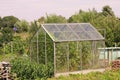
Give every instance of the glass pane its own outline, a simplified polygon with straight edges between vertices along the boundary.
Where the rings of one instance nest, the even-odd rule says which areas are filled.
[[[69,27],[66,25],[57,25],[57,28],[59,28],[59,30],[64,32],[65,31],[71,31]]]
[[[80,53],[79,43],[77,42],[73,42],[69,43],[69,71],[76,71],[81,70],[80,59],[81,58]]]
[[[81,32],[76,32],[76,33],[79,37],[80,40],[89,40],[90,38],[90,37],[87,33]]]
[[[76,40],[79,38],[74,34],[72,33],[74,32],[63,32],[63,33],[67,40],[73,40],[71,41]]]
[[[55,25],[44,25],[45,29],[51,32],[52,31],[58,31],[58,30]]]
[[[56,72],[58,73],[63,72],[67,72],[68,70],[68,58],[67,55],[68,57],[67,51],[68,53],[67,44],[68,43],[57,43],[56,46]]]
[[[66,40],[66,39],[63,34],[62,32],[54,32],[53,35],[55,40],[58,41]]]
[[[81,32],[85,31],[83,30],[81,25],[75,24],[70,24],[69,27],[75,32],[83,31]]]
[[[96,32],[88,32],[88,33],[90,37],[90,38],[94,40],[95,39],[101,39],[103,37]]]
[[[89,24],[79,24],[84,27],[82,28],[86,31],[94,31],[94,28]]]
[[[104,39],[100,33],[99,35],[99,33],[91,24],[87,23],[69,23],[65,24],[44,24],[43,26],[47,31],[48,33],[52,38],[53,39],[57,42],[58,41],[71,41],[80,40],[78,41],[83,40],[99,40]]]

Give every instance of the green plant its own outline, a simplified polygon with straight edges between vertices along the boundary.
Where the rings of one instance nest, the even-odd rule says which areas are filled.
[[[22,80],[27,79],[33,79],[31,80],[41,78],[39,79],[43,78],[41,79],[47,79],[48,77],[52,77],[53,75],[53,65],[52,67],[51,63],[49,63],[46,65],[42,64],[38,64],[35,62],[29,62],[31,61],[27,58],[18,58],[20,59],[15,59],[11,61],[12,69],[12,73],[16,73],[18,78]]]

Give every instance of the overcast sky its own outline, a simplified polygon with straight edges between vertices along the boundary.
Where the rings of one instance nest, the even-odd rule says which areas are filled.
[[[108,5],[112,8],[115,14],[115,15],[120,17],[120,0],[0,0],[0,16],[2,17],[12,15],[17,17],[21,19],[26,19],[28,21],[34,21],[32,20],[37,19],[41,17],[41,16],[45,16],[47,14],[45,13],[50,14],[54,14],[61,15],[67,18],[69,17],[80,10],[81,9],[85,11],[89,10],[87,9],[91,9],[95,8],[97,11],[101,11],[103,6]]]

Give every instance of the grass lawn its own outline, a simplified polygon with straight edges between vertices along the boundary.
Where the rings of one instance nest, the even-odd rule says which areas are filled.
[[[106,71],[102,73],[103,72],[93,72],[86,74],[71,74],[68,76],[62,76],[55,78],[50,78],[47,80],[120,80],[120,70],[108,70],[110,71]]]

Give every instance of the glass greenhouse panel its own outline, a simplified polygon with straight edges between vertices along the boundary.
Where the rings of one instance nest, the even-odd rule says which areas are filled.
[[[80,32],[76,32],[76,33],[79,37],[81,40],[89,40],[90,38],[90,36],[88,34],[81,31]]]
[[[57,31],[59,31],[57,27],[55,26],[57,25],[44,25],[45,29],[50,32]]]
[[[81,24],[80,26],[77,22],[77,24],[69,24],[69,26],[71,29],[72,30],[75,32],[79,32],[79,31],[83,32],[84,31],[82,27],[81,28]]]
[[[56,46],[56,72],[58,73],[62,72],[66,72],[69,71],[68,62],[68,58],[69,60],[68,56],[68,52],[69,52],[67,47],[67,43],[57,43]]]
[[[69,44],[69,71],[76,71],[81,70],[81,57],[82,57],[80,53],[81,53],[80,48],[79,42],[72,42],[70,43]]]
[[[79,24],[84,30],[85,31],[95,31],[95,29],[91,26],[93,25],[87,24]],[[83,26],[85,27],[82,27]]]
[[[69,25],[56,25],[56,26],[60,31],[64,32],[68,31],[72,31],[71,30],[68,26]]]
[[[90,40],[103,40],[104,38],[102,36],[91,24],[87,23],[68,23],[66,24],[43,24],[42,26],[53,40],[56,42],[67,41],[75,41]]]

